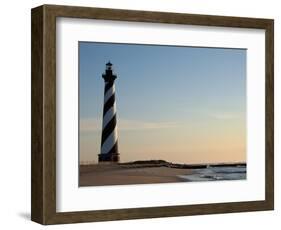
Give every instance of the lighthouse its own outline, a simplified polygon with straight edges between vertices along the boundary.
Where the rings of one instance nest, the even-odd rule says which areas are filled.
[[[102,128],[101,147],[101,151],[98,157],[99,164],[101,162],[119,162],[118,144],[117,125],[116,111],[115,90],[115,86],[114,82],[117,76],[113,74],[112,65],[109,61],[106,65],[105,73],[102,76],[105,83],[104,94],[103,117]]]

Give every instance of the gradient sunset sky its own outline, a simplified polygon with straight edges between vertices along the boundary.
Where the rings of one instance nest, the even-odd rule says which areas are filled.
[[[100,152],[103,100],[104,82],[102,75],[105,69],[105,64],[110,60],[117,77],[115,84],[116,90],[118,141],[121,162],[140,160],[160,159],[176,163],[203,163],[246,162],[246,49],[234,49],[164,46],[148,45],[137,45],[85,42],[79,42],[79,114],[80,118],[79,143],[80,162],[97,162],[97,156]]]

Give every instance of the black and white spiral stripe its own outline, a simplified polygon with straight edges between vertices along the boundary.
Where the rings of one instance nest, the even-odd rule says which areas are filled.
[[[101,154],[105,154],[109,155],[118,153],[118,144],[117,131],[116,112],[115,91],[115,86],[113,81],[111,82],[106,82],[105,87],[104,94],[104,98],[103,119],[102,133],[101,148]]]

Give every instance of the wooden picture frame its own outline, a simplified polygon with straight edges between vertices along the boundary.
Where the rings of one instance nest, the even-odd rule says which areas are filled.
[[[137,11],[82,7],[50,5],[44,5],[32,9],[32,125],[32,156],[31,160],[32,166],[32,185],[31,190],[32,194],[31,219],[36,222],[43,224],[57,224],[83,222],[135,219],[193,215],[268,210],[273,210],[274,206],[274,77],[273,72],[274,66],[274,21],[270,19],[247,18],[203,15]],[[56,21],[56,17],[66,17],[92,19],[115,20],[138,22],[179,24],[211,26],[264,29],[266,38],[265,50],[266,82],[266,122],[265,177],[265,200],[257,201],[188,205],[138,208],[69,212],[56,212],[56,205]]]

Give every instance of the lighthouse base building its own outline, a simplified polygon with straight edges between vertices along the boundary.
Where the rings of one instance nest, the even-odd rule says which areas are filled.
[[[119,158],[119,154],[117,153],[111,154],[109,155],[101,153],[101,154],[98,155],[98,159],[99,163],[104,162],[114,162],[118,163],[120,159]]]
[[[109,61],[106,65],[105,75],[104,73],[102,76],[105,82],[104,97],[103,118],[102,129],[101,148],[101,152],[98,156],[99,163],[104,162],[119,162],[118,144],[117,123],[116,112],[115,89],[114,81],[118,77],[112,73],[112,65]]]

